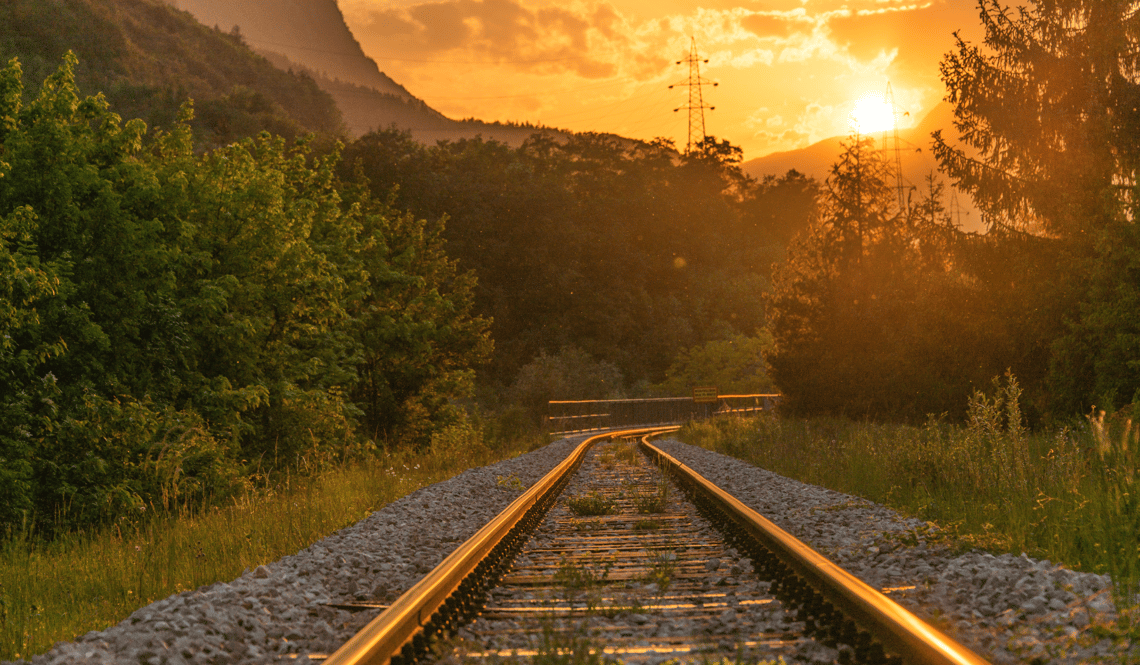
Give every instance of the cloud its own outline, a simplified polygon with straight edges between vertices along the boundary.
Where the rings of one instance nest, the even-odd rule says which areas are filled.
[[[754,12],[739,19],[741,27],[761,38],[771,37],[786,38],[797,32],[810,31],[814,26],[815,22],[802,8],[791,11],[783,12]]]
[[[444,0],[384,9],[353,7],[353,15],[365,25],[356,34],[368,51],[392,52],[395,46],[410,59],[418,55],[426,59],[450,54],[474,62],[511,65],[517,69],[550,73],[571,72],[587,78],[613,77],[618,67],[605,57],[626,40],[623,19],[612,6],[600,2],[589,9],[568,9],[556,6],[530,8],[515,0]]]
[[[975,12],[969,3],[951,0],[927,0],[919,3],[894,0],[874,3],[868,7],[836,13],[828,17],[827,28],[832,40],[857,59],[866,61],[897,49],[900,69],[928,71],[936,67],[942,56],[953,47],[952,30],[963,28],[971,35],[977,22]]]
[[[685,120],[671,110],[684,101],[668,84],[686,81],[689,72],[684,62],[694,37],[702,59],[701,76],[721,84],[709,93],[708,103],[718,108],[708,121],[714,132],[741,142],[749,152],[790,149],[846,132],[851,104],[869,91],[881,93],[890,80],[898,106],[917,114],[943,95],[936,68],[942,54],[953,46],[952,30],[964,27],[965,37],[976,41],[977,18],[969,0],[667,0],[426,0],[338,0],[357,39],[381,67],[445,114],[457,117],[543,121],[581,131],[620,131],[639,139],[685,131]]]

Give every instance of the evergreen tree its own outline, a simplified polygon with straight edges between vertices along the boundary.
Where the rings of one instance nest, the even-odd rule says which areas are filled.
[[[766,353],[773,379],[785,395],[788,408],[798,412],[920,419],[928,413],[950,410],[962,386],[954,365],[945,362],[955,344],[937,324],[945,323],[943,313],[934,306],[944,304],[946,291],[957,286],[947,276],[954,265],[951,252],[952,233],[940,208],[937,187],[908,214],[898,210],[889,170],[870,139],[852,136],[825,183],[818,221],[792,242],[786,262],[778,266],[766,304],[776,346]]]
[[[950,145],[936,132],[935,152],[943,168],[960,188],[970,193],[990,223],[1043,233],[1088,249],[1095,241],[1095,232],[1119,217],[1135,177],[1140,151],[1140,92],[1135,72],[1140,71],[1140,52],[1135,47],[1140,34],[1131,3],[1114,0],[1042,0],[1012,10],[999,0],[979,0],[979,13],[985,33],[984,47],[958,39],[956,50],[947,55],[940,68],[965,148]]]
[[[1140,52],[1135,47],[1140,35],[1133,5],[1115,0],[1041,0],[1013,10],[997,0],[978,1],[985,39],[981,46],[959,40],[956,48],[941,65],[964,146],[951,146],[936,135],[935,151],[946,172],[976,201],[993,227],[1011,229],[1004,237],[1034,248],[1006,270],[1023,288],[1001,297],[1037,301],[1041,306],[1019,323],[1026,328],[1015,333],[1032,347],[1053,348],[1048,386],[1026,380],[1028,394],[1047,392],[1057,414],[1086,410],[1092,402],[1109,407],[1140,398],[1139,329],[1132,306],[1140,289],[1140,239],[1135,230],[1136,175],[1140,159]]]

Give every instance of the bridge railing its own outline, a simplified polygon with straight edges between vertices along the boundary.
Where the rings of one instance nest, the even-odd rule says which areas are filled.
[[[779,402],[780,394],[754,394],[750,395],[720,395],[713,401],[697,401],[692,397],[596,400],[557,400],[548,402],[548,413],[544,418],[545,428],[552,434],[564,435],[630,426],[650,426],[662,424],[680,424],[693,420],[705,419],[718,415],[751,413],[773,409]]]

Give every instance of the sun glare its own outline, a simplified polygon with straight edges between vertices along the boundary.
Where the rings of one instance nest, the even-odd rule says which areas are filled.
[[[879,94],[867,94],[857,101],[850,116],[850,122],[853,129],[864,134],[878,132],[891,129],[895,124],[894,114],[890,105]]]

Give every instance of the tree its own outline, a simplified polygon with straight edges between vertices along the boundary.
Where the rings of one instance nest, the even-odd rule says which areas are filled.
[[[947,275],[953,265],[946,219],[942,218],[933,186],[930,199],[914,207],[914,214],[897,210],[886,163],[869,138],[851,136],[825,184],[818,220],[789,246],[788,259],[774,270],[773,287],[766,300],[775,346],[766,353],[773,378],[785,396],[787,407],[797,412],[920,419],[927,413],[946,411],[956,389],[955,364],[945,362],[949,348],[938,324],[947,323],[941,310],[931,305],[944,305],[944,294],[956,284]]]
[[[375,201],[364,187],[345,187],[345,195],[364,210],[358,257],[367,277],[367,292],[354,308],[362,354],[357,367],[358,377],[349,394],[363,413],[362,424],[367,435],[376,440],[424,446],[433,434],[456,419],[455,401],[474,395],[474,369],[489,362],[493,346],[489,331],[490,321],[472,313],[476,279],[471,271],[462,271],[444,252],[443,223],[433,223],[394,211],[389,202]]]
[[[702,345],[682,351],[674,360],[667,372],[667,377],[661,386],[669,396],[689,394],[694,386],[716,386],[721,394],[750,394],[771,392],[773,388],[763,355],[772,345],[772,335],[765,329],[753,337],[738,335],[726,340],[712,340]]]
[[[958,41],[957,48],[942,61],[942,74],[955,107],[955,122],[965,146],[951,146],[936,134],[935,152],[947,173],[976,200],[991,225],[1015,230],[1006,236],[1018,240],[1016,231],[1029,234],[1040,251],[1023,255],[1023,271],[1042,276],[1012,298],[1029,298],[1047,290],[1046,306],[1023,323],[1033,334],[1033,346],[1052,347],[1048,386],[1027,382],[1027,392],[1048,392],[1057,415],[1085,410],[1094,402],[1107,406],[1140,398],[1140,372],[1135,367],[1140,333],[1127,303],[1134,302],[1140,270],[1140,239],[1135,230],[1136,175],[1140,153],[1140,51],[1136,47],[1140,34],[1130,3],[1099,0],[1043,0],[1012,10],[997,0],[979,0],[979,12],[986,35],[983,46]]]
[[[1043,0],[1012,10],[997,0],[979,0],[979,13],[985,32],[984,47],[966,43],[959,36],[956,49],[944,58],[941,69],[965,149],[950,145],[936,132],[934,150],[942,166],[958,187],[970,193],[991,224],[1004,224],[1076,243],[1083,250],[1091,249],[1097,231],[1121,216],[1135,180],[1140,144],[1140,88],[1135,77],[1140,68],[1140,52],[1135,47],[1140,34],[1130,3],[1100,0]]]
[[[746,211],[744,218],[752,226],[743,230],[745,242],[760,243],[781,249],[785,249],[795,235],[809,227],[817,212],[817,202],[821,193],[818,181],[793,169],[781,176],[767,175],[757,185],[743,204]]]
[[[447,219],[443,230],[447,251],[461,269],[475,271],[474,312],[491,321],[497,354],[484,376],[506,387],[529,360],[573,346],[600,360],[615,364],[630,381],[659,381],[677,353],[696,344],[755,330],[763,326],[763,311],[755,305],[765,285],[771,253],[759,229],[744,219],[753,212],[755,182],[738,172],[739,149],[725,141],[709,140],[706,151],[683,158],[668,141],[634,142],[610,135],[582,134],[556,138],[538,133],[518,148],[481,140],[459,140],[425,148],[391,129],[367,135],[347,148],[343,176],[358,163],[376,198],[384,199],[395,189],[394,205],[430,220]]]
[[[471,372],[490,352],[486,321],[470,315],[473,280],[444,255],[441,226],[394,213],[388,204],[337,178],[338,152],[313,156],[307,139],[290,143],[265,133],[204,154],[195,153],[189,104],[172,130],[149,135],[142,121],[122,122],[101,96],[80,98],[74,80],[75,58],[71,55],[26,106],[17,62],[0,72],[0,530],[30,511],[59,519],[61,526],[96,522],[147,506],[223,497],[231,481],[243,474],[311,465],[347,450],[367,450],[358,429],[365,424],[369,434],[415,444],[449,423],[456,401],[472,394]]]

